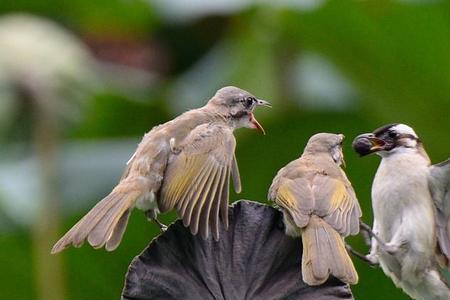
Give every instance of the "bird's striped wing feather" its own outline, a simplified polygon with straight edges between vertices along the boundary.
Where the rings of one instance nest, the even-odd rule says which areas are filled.
[[[218,240],[219,214],[227,228],[228,223],[228,195],[230,175],[239,176],[234,160],[235,140],[231,130],[227,127],[215,123],[201,125],[194,129],[186,139],[180,145],[180,152],[170,156],[159,200],[160,211],[168,211],[175,207],[185,226],[188,226],[193,234],[200,232],[203,238],[207,238],[211,230],[213,237]],[[239,186],[235,189],[240,189],[240,179],[233,177],[233,182]]]
[[[311,186],[308,180],[301,178],[291,179],[285,178],[280,181],[280,185],[278,186],[276,196],[273,200],[284,209],[290,215],[292,219],[299,228],[305,227],[309,221],[310,215],[314,208],[314,201]]]
[[[339,178],[334,178],[330,176],[322,174],[318,174],[313,180],[312,188],[315,201],[315,214],[322,217],[329,224],[341,234],[344,236],[357,234],[359,231],[359,219],[362,214],[360,207],[353,189],[349,183]]]

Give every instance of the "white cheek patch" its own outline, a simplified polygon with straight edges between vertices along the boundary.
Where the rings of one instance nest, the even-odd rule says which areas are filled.
[[[407,137],[405,138],[400,139],[400,144],[403,146],[410,148],[416,148],[417,144],[417,141],[413,139]]]
[[[416,148],[418,143],[417,142],[418,137],[414,130],[410,127],[404,124],[398,124],[392,128],[396,133],[400,135],[398,142],[399,146],[402,146],[408,148]]]
[[[402,134],[409,134],[415,136],[416,138],[418,137],[414,130],[410,127],[404,124],[400,124],[393,126],[391,129],[397,133]]]

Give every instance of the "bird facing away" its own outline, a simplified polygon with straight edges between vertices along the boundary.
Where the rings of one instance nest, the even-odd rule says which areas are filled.
[[[258,99],[246,91],[230,86],[218,90],[205,106],[184,113],[171,121],[155,127],[145,135],[128,163],[124,173],[117,186],[95,206],[54,245],[51,253],[57,253],[71,245],[79,248],[86,239],[93,248],[105,247],[109,251],[116,249],[121,241],[131,210],[135,207],[145,211],[148,217],[155,219],[158,213],[176,209],[178,215],[195,236],[199,231],[204,239],[211,234],[215,239],[219,239],[219,217],[228,228],[228,198],[230,175],[232,179],[235,191],[239,194],[241,187],[238,166],[234,155],[236,143],[232,130],[243,127],[252,128],[265,132],[252,113],[256,106],[271,106],[268,102]]]
[[[319,133],[310,138],[301,157],[291,162],[279,171],[273,181],[267,196],[282,208],[287,235],[295,237],[301,236],[303,245],[302,266],[302,273],[303,281],[310,285],[319,285],[325,282],[330,274],[346,283],[356,284],[358,280],[358,275],[346,250],[343,237],[357,234],[359,230],[359,220],[362,214],[357,198],[350,182],[340,166],[344,163],[342,144],[344,136],[340,134]]]
[[[374,217],[373,232],[376,236],[372,237],[370,254],[366,257],[373,263],[379,263],[385,274],[391,278],[396,286],[402,288],[411,298],[425,300],[437,300],[450,299],[450,291],[446,283],[442,279],[440,274],[441,268],[447,268],[450,257],[450,160],[431,167],[429,158],[418,136],[412,128],[403,124],[391,124],[382,127],[371,133],[359,135],[353,142],[353,148],[362,156],[374,153],[378,154],[382,158],[374,179],[372,187],[372,204]]]

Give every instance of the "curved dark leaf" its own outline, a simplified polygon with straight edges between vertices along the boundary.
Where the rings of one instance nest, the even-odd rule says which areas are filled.
[[[153,240],[143,252],[133,260],[129,268],[122,297],[123,300],[152,299],[299,299],[307,300],[312,299],[353,299],[350,288],[333,277],[322,286],[308,287],[301,279],[301,240],[291,238],[285,235],[281,212],[269,206],[244,200],[236,203],[229,208],[230,224],[228,231],[221,227],[220,239],[217,243],[211,238],[203,240],[198,236],[194,236],[178,221],[169,227],[165,233]]]

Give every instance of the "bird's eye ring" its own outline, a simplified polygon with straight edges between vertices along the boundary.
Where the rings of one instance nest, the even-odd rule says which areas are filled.
[[[390,138],[394,138],[398,136],[398,134],[396,132],[392,131],[391,130],[388,134],[388,135]]]

